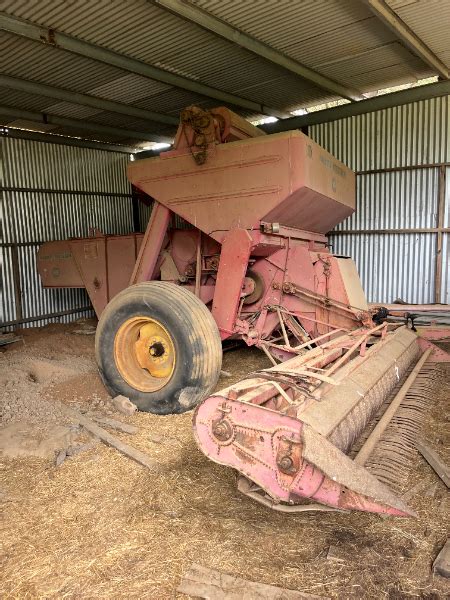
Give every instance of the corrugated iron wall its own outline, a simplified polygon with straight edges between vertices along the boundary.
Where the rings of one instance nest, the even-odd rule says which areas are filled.
[[[72,289],[46,290],[42,288],[36,268],[36,253],[40,242],[88,235],[90,228],[99,228],[103,233],[118,234],[133,231],[131,189],[124,172],[130,156],[123,153],[2,137],[0,141],[1,196],[0,201],[0,267],[2,284],[0,290],[0,325],[39,326],[54,320],[66,322],[92,313],[88,297],[84,289]]]
[[[309,127],[309,135],[357,173],[357,212],[338,226],[330,238],[335,253],[349,255],[355,259],[369,301],[389,303],[399,298],[411,303],[450,302],[449,284],[450,280],[449,233],[444,231],[450,227],[450,100],[447,96]]]

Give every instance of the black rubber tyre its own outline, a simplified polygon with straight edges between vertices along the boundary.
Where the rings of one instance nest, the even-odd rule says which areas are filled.
[[[113,298],[102,313],[97,329],[95,343],[96,358],[100,374],[104,384],[113,397],[121,393],[134,402],[140,410],[160,414],[181,413],[193,408],[212,392],[219,378],[222,361],[222,348],[218,328],[208,308],[192,293],[172,283],[155,281],[136,284],[125,289]],[[154,391],[143,391],[131,386],[124,378],[122,355],[118,355],[116,340],[127,323],[148,318],[156,320],[171,338],[171,345],[175,358],[172,372],[167,381],[161,388]],[[151,376],[142,368],[145,377]],[[142,334],[135,334],[137,339]]]

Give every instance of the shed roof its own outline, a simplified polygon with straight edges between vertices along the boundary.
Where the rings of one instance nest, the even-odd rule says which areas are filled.
[[[0,125],[25,127],[27,120],[51,120],[41,114],[75,120],[65,125],[44,123],[39,130],[130,146],[139,145],[138,132],[145,134],[144,142],[170,139],[176,128],[175,121],[181,108],[194,103],[206,107],[227,105],[248,119],[256,120],[268,115],[287,117],[294,111],[345,97],[358,101],[377,90],[437,75],[447,79],[450,62],[450,2],[439,0],[305,0],[141,0],[89,0],[85,2],[68,2],[64,0],[10,0],[0,2],[0,42],[1,72],[8,77],[0,78]],[[138,117],[119,108],[91,106],[78,96],[71,101],[61,100],[57,94],[60,89],[143,110]],[[154,120],[155,113],[173,118],[171,123]],[[388,26],[383,10],[394,16],[394,26]],[[117,128],[117,133],[101,131],[101,125]],[[23,80],[34,86],[23,90]],[[35,84],[50,86],[45,92]],[[77,131],[76,119],[84,123]]]

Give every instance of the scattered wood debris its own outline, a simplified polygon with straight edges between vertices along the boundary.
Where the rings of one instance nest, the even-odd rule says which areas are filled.
[[[112,429],[125,433],[134,435],[139,431],[138,427],[107,417],[99,415],[91,415],[92,419],[99,424]]]
[[[433,564],[433,571],[443,577],[450,578],[450,537],[444,546],[441,550]]]
[[[337,546],[335,546],[331,545],[328,550],[327,556],[327,560],[333,561],[336,562],[341,563],[345,562],[345,559]]]
[[[314,595],[255,582],[247,580],[193,563],[182,579],[177,591],[189,595],[212,600],[291,600],[325,598]]]
[[[64,463],[66,459],[71,458],[81,453],[89,450],[95,447],[100,440],[97,438],[89,442],[84,443],[76,442],[68,447],[63,449],[56,453],[55,460],[55,467],[59,467]]]
[[[224,370],[221,370],[220,372],[220,376],[227,378],[232,377],[232,373],[228,371]]]
[[[9,333],[5,334],[0,334],[0,346],[1,346],[9,344],[22,340],[22,337],[18,336],[17,336],[13,333]]]
[[[135,404],[131,402],[128,398],[122,395],[117,395],[112,401],[112,403],[117,410],[123,414],[130,416],[136,412],[137,408]]]
[[[443,461],[434,450],[433,450],[422,441],[418,440],[416,443],[416,448],[445,484],[449,489],[450,485],[450,468]]]
[[[87,431],[97,437],[104,443],[112,447],[133,460],[152,471],[158,470],[159,465],[147,455],[141,451],[123,442],[99,426],[87,417],[61,403],[60,402],[61,409],[66,415],[83,426]]]
[[[78,335],[94,335],[96,332],[96,328],[85,328],[81,329],[78,329],[73,331],[72,333]]]
[[[66,449],[62,449],[56,454],[55,461],[55,466],[58,467],[64,462],[67,456]]]
[[[66,453],[67,457],[72,457],[92,449],[100,442],[96,437],[92,441],[84,443],[76,443],[72,445],[67,448]]]

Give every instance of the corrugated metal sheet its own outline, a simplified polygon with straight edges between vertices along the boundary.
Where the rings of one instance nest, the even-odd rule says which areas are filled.
[[[450,304],[450,244],[449,242],[450,238],[450,234],[443,234],[443,246],[442,250],[443,256],[443,274],[441,290],[441,296],[440,300],[442,303],[446,303]]]
[[[92,3],[74,4],[68,9],[66,2],[43,2],[32,7],[12,2],[6,9],[8,13],[64,32],[84,40],[154,65],[165,70],[232,92],[263,82],[268,82],[280,76],[280,69],[234,44],[213,35],[193,24],[187,22],[143,0],[136,0],[132,2],[111,2],[107,5]],[[43,61],[36,67],[38,75],[31,73],[30,78],[45,82],[55,77],[51,64]],[[97,81],[91,74],[92,69],[87,66],[82,71],[86,80]],[[116,68],[119,84],[125,73]],[[22,70],[27,69],[26,62],[21,68],[21,76],[25,77]],[[70,86],[70,78],[60,85]],[[57,50],[60,54],[68,54],[63,51]],[[61,67],[57,73],[65,72]],[[137,92],[135,84],[132,94]],[[301,99],[298,90],[296,98]],[[72,61],[79,58],[71,56]]]
[[[34,80],[46,84],[76,90],[85,94],[91,89],[108,83],[124,76],[125,72],[118,68],[71,53],[50,45],[42,44],[2,31],[0,39],[0,51],[2,59],[2,73],[17,77]],[[51,104],[52,100],[47,98],[47,104]]]
[[[130,188],[126,175],[127,156],[123,154],[97,150],[73,147],[9,138],[2,138],[3,156],[3,186],[10,187],[48,188],[59,190],[130,194]]]
[[[450,96],[442,97],[361,115],[310,127],[310,134],[315,140],[352,169],[358,171],[391,168],[406,166],[445,162],[449,160],[450,152]]]
[[[9,14],[67,34],[230,93],[286,111],[290,111],[336,99],[332,94],[261,58],[230,41],[176,16],[147,0],[111,0],[107,2],[68,2],[64,0],[45,0],[38,2],[11,0],[2,7]],[[367,92],[432,75],[430,68],[399,43],[395,35],[359,0],[301,0],[269,0],[254,2],[225,2],[221,0],[195,0],[198,6],[292,58],[317,70],[334,80]],[[207,107],[219,104],[214,101],[53,47],[2,32],[0,51],[4,73],[17,76],[171,114],[178,114],[180,109],[194,102]],[[427,0],[421,0],[399,8],[414,24],[423,28],[424,41],[439,49],[443,58],[450,61],[450,39],[445,28],[447,9],[434,2],[430,10]],[[68,104],[53,102],[60,116],[86,118],[82,110]],[[22,94],[17,106],[25,103],[42,112],[53,106],[48,98],[39,102]],[[239,110],[241,115],[257,120],[261,115]],[[145,132],[159,134],[161,127],[155,123]],[[58,133],[68,133],[67,128],[59,128]],[[96,139],[107,141],[105,136]]]
[[[390,303],[399,298],[407,302],[416,303],[434,303],[434,290],[436,239],[434,234],[401,234],[368,234],[331,235],[330,240],[333,252],[340,255],[350,256],[355,260],[364,290],[369,301],[376,302]]]
[[[0,200],[0,215],[3,229],[0,244],[0,267],[2,271],[2,295],[0,303],[0,323],[16,320],[17,316],[12,260],[13,252],[10,244],[16,244],[19,264],[22,305],[22,318],[27,319],[55,313],[69,311],[90,306],[86,291],[77,289],[43,290],[36,269],[36,254],[38,242],[87,235],[91,227],[96,227],[105,233],[116,234],[127,233],[133,230],[132,217],[131,190],[125,174],[128,157],[123,154],[98,150],[65,146],[18,139],[0,138],[4,188],[25,188],[15,191],[3,189]],[[57,318],[64,321],[72,320],[85,313],[77,312]],[[24,325],[29,326],[41,325],[48,321],[41,319]]]
[[[10,321],[15,319],[16,311],[14,289],[14,282],[12,264],[12,249],[9,247],[2,247],[0,244],[0,279],[2,283],[0,287],[0,323]]]
[[[390,6],[411,29],[421,38],[425,40],[429,48],[441,58],[444,62],[450,58],[450,49],[448,43],[448,32],[450,20],[450,2],[439,0],[423,0],[420,2],[412,2],[409,0],[386,0]]]
[[[437,226],[438,168],[360,175],[357,179],[357,206],[354,214],[336,227],[336,230],[345,230],[429,228]]]
[[[419,168],[425,164],[438,164],[450,161],[450,97],[444,97],[310,127],[309,135],[355,171],[393,169],[393,172],[361,173],[357,176],[357,212],[336,227],[336,233],[330,237],[334,252],[351,256],[355,259],[368,299],[375,302],[391,302],[397,298],[410,302],[433,302],[435,298],[435,278],[437,233],[394,233],[399,229],[425,229],[437,227],[439,167]],[[444,301],[449,302],[450,266],[448,236],[444,235],[442,282],[440,296]],[[449,227],[450,183],[450,169],[447,169],[444,226]],[[359,230],[392,230],[392,233],[357,233]],[[338,234],[343,230],[355,230],[354,234]],[[405,166],[418,168],[401,170]]]
[[[410,81],[415,77],[425,77],[432,72],[428,67],[416,59],[407,49],[401,50],[396,36],[375,17],[368,7],[358,0],[304,0],[298,3],[287,0],[270,0],[263,2],[224,2],[220,0],[192,0],[195,4],[274,48],[338,81],[360,87],[362,91],[386,87],[399,76]]]

